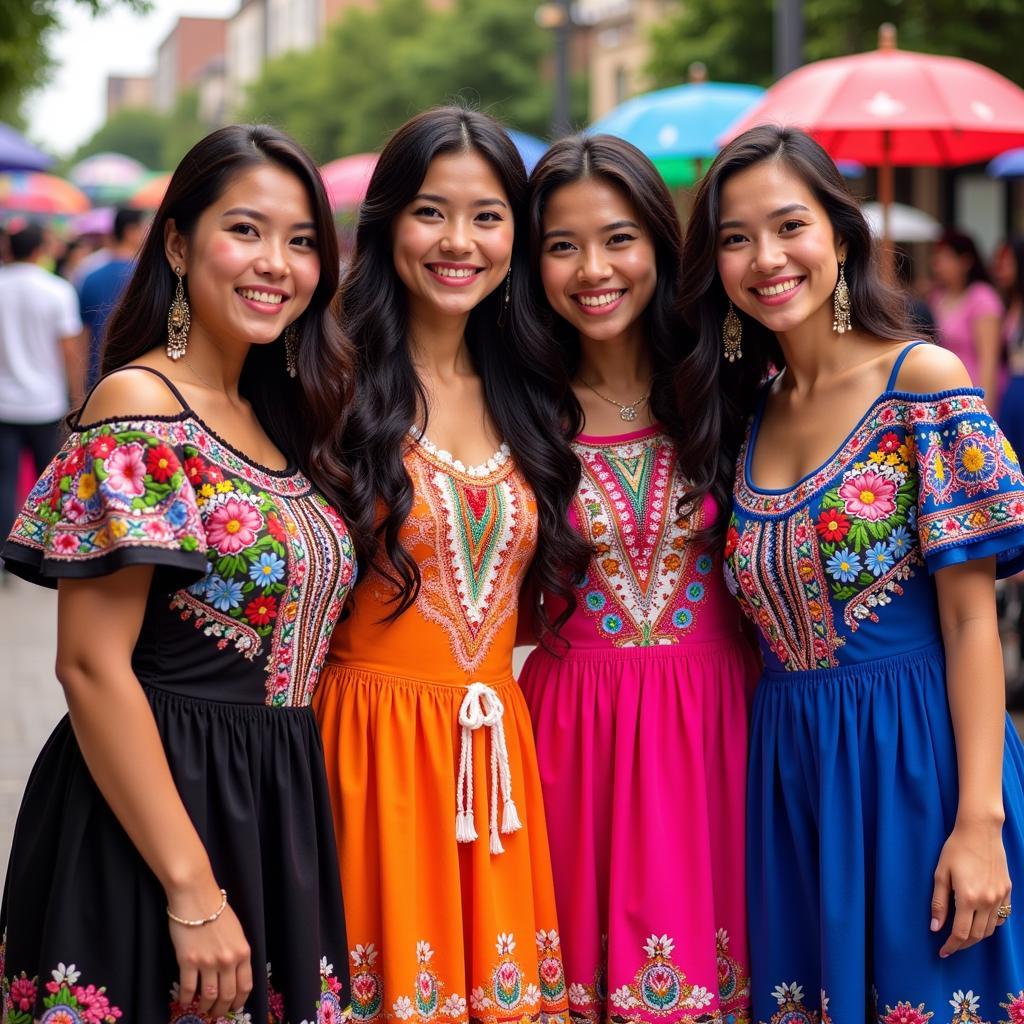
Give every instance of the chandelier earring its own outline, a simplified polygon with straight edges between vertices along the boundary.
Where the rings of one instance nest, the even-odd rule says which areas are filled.
[[[839,271],[837,283],[833,296],[834,313],[833,330],[840,335],[852,330],[850,294],[844,271],[846,257],[844,253],[838,257]]]
[[[742,358],[742,322],[730,300],[728,312],[723,323],[722,335],[723,339],[723,352],[726,360],[732,363]]]
[[[297,375],[297,338],[298,332],[294,322],[288,326],[284,334],[284,338],[286,369],[289,377],[294,379]]]
[[[166,354],[171,360],[176,361],[182,358],[186,353],[191,323],[190,309],[183,287],[183,273],[180,266],[175,266],[174,270],[177,280],[174,296],[168,312]]]
[[[511,277],[512,271],[510,266],[506,276],[503,299],[499,309],[497,320],[497,326],[503,327],[506,321],[511,295]]]

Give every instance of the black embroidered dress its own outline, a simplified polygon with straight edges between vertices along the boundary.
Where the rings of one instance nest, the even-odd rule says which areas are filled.
[[[156,566],[132,666],[148,697],[177,788],[251,945],[255,987],[243,1011],[226,1018],[239,1024],[336,1024],[349,1001],[347,951],[332,824],[318,728],[309,705],[333,628],[355,575],[352,547],[345,525],[299,471],[260,468],[217,436],[177,395],[184,408],[179,415],[105,421],[78,427],[32,491],[3,552],[7,569],[36,583],[53,586],[58,578],[101,576],[133,563]],[[201,1017],[175,1005],[177,966],[169,934],[162,888],[117,821],[90,776],[66,716],[51,735],[31,774],[17,824],[0,918],[0,1019],[6,1024],[146,1024],[199,1022]],[[103,622],[95,622],[95,643],[103,645]]]

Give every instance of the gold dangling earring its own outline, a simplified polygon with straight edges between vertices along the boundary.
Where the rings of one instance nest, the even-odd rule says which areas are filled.
[[[833,330],[840,335],[852,330],[850,292],[845,278],[844,267],[847,256],[841,255],[838,260],[839,268],[838,278],[833,297],[834,313]]]
[[[297,375],[297,345],[296,340],[297,330],[294,322],[286,328],[284,335],[285,356],[287,373],[290,378],[295,378]]]
[[[724,322],[722,331],[724,356],[731,364],[742,357],[742,323],[731,301]]]
[[[506,276],[505,286],[503,300],[498,312],[497,325],[502,328],[505,324],[510,301],[511,279],[511,266]]]
[[[174,266],[174,272],[177,277],[177,283],[173,300],[169,308],[167,323],[167,332],[166,355],[175,362],[185,355],[187,347],[191,321],[189,305],[184,293],[182,269],[178,266]]]

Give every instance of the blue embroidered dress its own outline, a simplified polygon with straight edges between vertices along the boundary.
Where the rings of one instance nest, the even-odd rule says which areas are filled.
[[[765,398],[740,453],[726,552],[726,578],[759,633],[766,668],[753,703],[748,795],[748,888],[754,1019],[759,1024],[858,1024],[866,1020],[895,1024],[970,1024],[1024,1021],[1024,917],[1018,909],[993,937],[943,960],[938,955],[952,920],[937,934],[929,931],[933,870],[956,817],[958,785],[956,753],[947,696],[944,652],[932,572],[967,560],[995,555],[1000,576],[1024,567],[1024,479],[1017,459],[974,388],[916,395],[893,389],[906,349],[901,355],[884,390],[831,459],[790,489],[767,491],[753,485],[749,473]],[[1024,878],[1024,749],[1007,718],[1004,760],[1005,846],[1013,881]]]

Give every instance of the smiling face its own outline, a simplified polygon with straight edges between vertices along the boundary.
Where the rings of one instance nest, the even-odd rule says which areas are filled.
[[[727,178],[721,192],[717,265],[725,291],[736,307],[778,334],[785,334],[807,325],[823,331],[831,331],[832,297],[837,282],[839,257],[846,249],[836,237],[827,213],[805,182],[781,161],[768,158]]]
[[[601,178],[591,177],[554,189],[544,210],[540,270],[546,295],[552,308],[583,336],[602,342],[623,338],[640,324],[641,318],[653,295],[658,278],[654,242],[631,202],[616,188]]]
[[[221,196],[201,214],[190,237],[185,239],[169,221],[164,244],[168,261],[186,272],[192,323],[190,343],[203,335],[218,344],[266,344],[274,341],[305,311],[319,282],[320,264],[311,205],[302,182],[292,173],[275,164],[260,164],[235,176]]]
[[[408,291],[412,318],[429,319],[438,315],[464,317],[501,284],[509,268],[514,241],[514,224],[508,198],[496,173],[484,158],[472,151],[434,157],[416,195],[397,216],[393,229],[393,255],[396,272]]]

